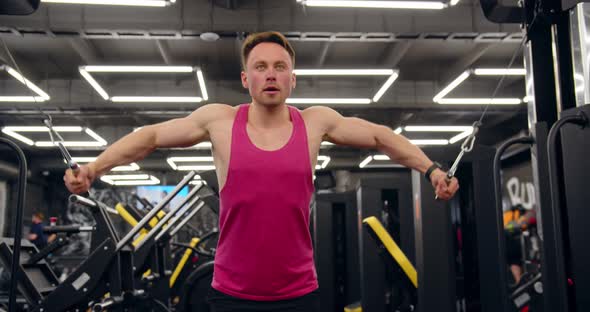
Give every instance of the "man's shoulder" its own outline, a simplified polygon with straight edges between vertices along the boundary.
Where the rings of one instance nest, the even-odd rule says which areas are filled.
[[[233,119],[236,114],[238,110],[239,106],[233,106],[225,104],[217,103],[207,104],[202,106],[196,110],[193,114],[196,117],[202,118],[206,120],[210,120],[211,121],[216,120]]]
[[[339,115],[335,110],[329,107],[323,106],[311,106],[301,111],[302,116],[306,121],[313,122],[319,122],[324,123],[329,122]]]

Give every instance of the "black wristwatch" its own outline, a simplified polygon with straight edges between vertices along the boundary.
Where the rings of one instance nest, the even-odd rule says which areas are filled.
[[[442,166],[441,164],[437,162],[433,162],[433,165],[430,166],[425,173],[425,179],[429,182],[431,183],[430,175],[431,175],[433,171],[437,169],[441,169],[442,171]]]

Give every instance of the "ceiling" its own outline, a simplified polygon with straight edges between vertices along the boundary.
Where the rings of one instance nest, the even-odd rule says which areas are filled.
[[[356,116],[394,128],[410,125],[469,125],[479,119],[484,107],[479,105],[442,105],[433,102],[433,97],[465,70],[473,68],[506,68],[514,56],[513,68],[522,68],[521,32],[517,25],[496,25],[485,20],[478,1],[462,0],[457,5],[434,11],[306,7],[294,0],[237,0],[231,1],[177,0],[175,4],[162,8],[52,4],[42,3],[38,11],[29,16],[0,16],[0,34],[23,75],[52,97],[44,103],[0,102],[0,126],[40,126],[45,112],[51,114],[55,126],[87,126],[110,143],[141,126],[186,115],[201,105],[214,102],[234,105],[250,101],[240,82],[239,46],[247,33],[266,30],[279,30],[290,39],[296,52],[298,69],[393,69],[399,71],[399,77],[378,102],[365,105],[328,105],[346,116]],[[201,68],[210,99],[201,103],[121,103],[103,99],[78,72],[83,65],[186,65]],[[149,96],[202,96],[195,74],[117,74],[91,73],[110,95]],[[311,76],[298,78],[298,87],[292,97],[326,98],[331,97],[371,98],[388,77],[357,77]],[[492,145],[526,128],[526,105],[490,105],[477,143]],[[471,76],[450,93],[448,97],[492,97],[500,76],[478,77]],[[339,147],[327,147],[320,153],[333,159],[326,169],[353,168],[371,152]],[[35,170],[62,170],[63,166],[56,149],[23,145]],[[166,157],[182,155],[208,155],[208,150],[162,150],[139,163],[144,171],[170,171]],[[505,78],[495,97],[524,98],[524,77],[518,76]],[[0,95],[31,95],[31,91],[5,72],[0,72]],[[409,138],[449,139],[454,133],[404,133]],[[73,156],[95,156],[101,148],[72,148]],[[217,41],[208,42],[198,36],[205,32],[215,32],[221,36]],[[11,66],[10,55],[0,48],[0,61]],[[87,135],[70,134],[72,140],[88,140]],[[30,136],[47,141],[47,134],[37,134]]]

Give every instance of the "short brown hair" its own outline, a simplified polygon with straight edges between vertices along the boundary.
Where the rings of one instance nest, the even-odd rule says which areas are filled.
[[[287,39],[284,35],[278,32],[274,31],[269,31],[265,32],[255,33],[249,35],[245,40],[242,46],[241,52],[241,56],[242,68],[245,69],[246,67],[246,62],[250,53],[254,47],[261,43],[267,42],[279,44],[281,46],[288,52],[291,57],[292,62],[294,67],[295,61],[295,52],[291,45]]]
[[[41,220],[44,220],[44,214],[41,212],[35,212],[34,211],[33,216],[36,217]]]

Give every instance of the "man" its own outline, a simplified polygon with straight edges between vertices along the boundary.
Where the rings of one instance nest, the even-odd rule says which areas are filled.
[[[445,173],[430,161],[420,149],[387,127],[356,118],[345,118],[333,109],[321,106],[311,107],[302,111],[284,104],[297,82],[293,73],[295,53],[285,37],[275,31],[250,35],[243,44],[241,81],[252,97],[251,103],[235,107],[221,104],[204,105],[188,116],[145,127],[117,141],[100,155],[95,162],[82,166],[77,177],[68,169],[64,179],[69,190],[75,193],[86,192],[94,179],[114,167],[142,159],[157,148],[174,147],[187,147],[206,140],[210,140],[220,188],[220,234],[215,260],[214,277],[208,299],[213,311],[319,311],[318,287],[309,228],[309,206],[313,188],[313,174],[321,142],[325,140],[333,143],[361,148],[378,149],[389,156],[393,161],[426,174],[440,199],[450,199],[458,188],[457,179],[447,180]]]
[[[28,236],[28,240],[30,241],[40,250],[47,246],[48,242],[50,242],[47,235],[43,231],[43,227],[44,215],[40,212],[34,212],[32,218],[32,222]]]

